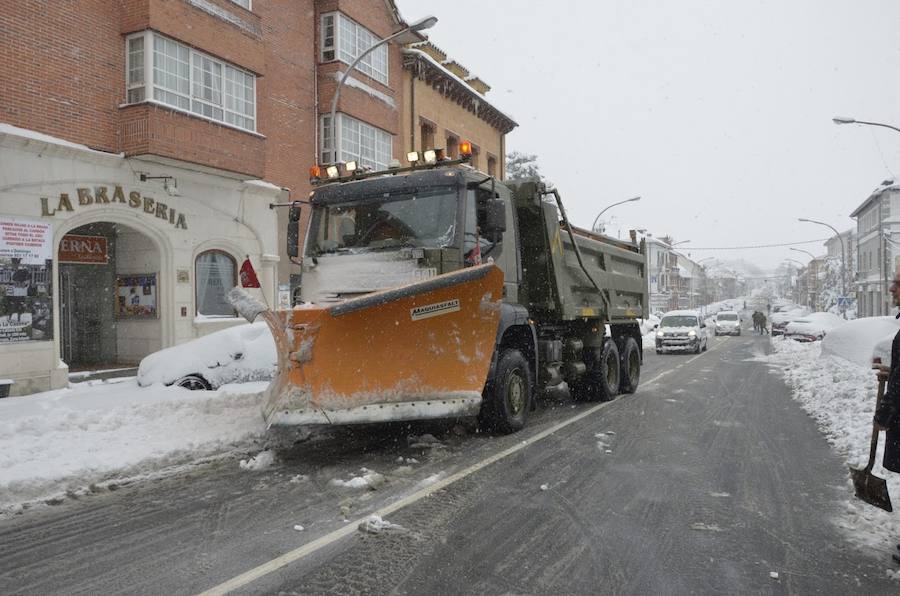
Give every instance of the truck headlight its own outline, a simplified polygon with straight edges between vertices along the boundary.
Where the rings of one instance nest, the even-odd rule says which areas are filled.
[[[696,332],[694,330],[690,330],[688,333],[689,338],[690,337],[694,337],[696,336]]]
[[[664,334],[662,331],[658,331],[656,335],[657,335],[657,337],[661,338],[665,335]]]

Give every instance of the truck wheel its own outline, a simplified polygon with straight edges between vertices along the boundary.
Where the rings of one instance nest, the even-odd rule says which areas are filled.
[[[619,392],[625,394],[633,394],[637,389],[640,380],[641,362],[640,350],[636,341],[633,337],[626,337],[621,355],[621,366],[619,388]]]
[[[518,349],[505,349],[500,356],[495,376],[484,398],[480,416],[482,422],[487,426],[505,433],[517,432],[524,427],[531,404],[531,376],[528,362]]]
[[[605,341],[603,347],[593,351],[594,358],[593,362],[588,362],[588,370],[576,384],[574,388],[574,394],[576,398],[588,401],[608,401],[614,398],[618,393],[620,380],[620,369],[619,354],[615,341]]]

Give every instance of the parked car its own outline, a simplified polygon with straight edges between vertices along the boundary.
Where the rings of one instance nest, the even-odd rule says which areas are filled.
[[[210,390],[229,383],[272,380],[276,372],[277,358],[274,340],[264,321],[251,324],[245,323],[206,335],[188,342],[150,354],[141,361],[136,379],[140,386],[148,386],[157,383],[180,386],[192,390]]]
[[[733,311],[721,311],[716,314],[714,324],[715,336],[726,334],[741,336],[741,319],[737,312]]]
[[[809,313],[808,309],[801,307],[787,308],[783,306],[781,310],[772,314],[770,319],[771,325],[771,335],[775,336],[784,334],[787,324],[793,320],[801,318]]]
[[[670,350],[688,350],[698,353],[708,348],[708,337],[707,330],[699,313],[692,310],[678,310],[665,313],[660,322],[656,337],[656,353],[663,353]]]
[[[784,337],[797,341],[806,342],[817,341],[823,339],[830,330],[846,322],[841,317],[827,312],[815,312],[800,318],[795,319],[788,323],[785,329]]]

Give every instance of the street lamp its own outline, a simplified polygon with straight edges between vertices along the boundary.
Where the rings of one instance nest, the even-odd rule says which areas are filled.
[[[606,207],[599,212],[594,221],[591,227],[592,232],[596,231],[596,226],[599,219],[602,214],[609,209],[615,206],[629,202],[637,201],[641,199],[641,196],[636,196],[631,198],[611,204]]]
[[[813,223],[824,226],[832,230],[838,238],[841,244],[841,296],[840,301],[846,301],[845,281],[846,261],[844,241],[839,231],[829,224],[820,221],[803,218],[798,218],[798,221],[802,222]],[[840,305],[843,317],[846,318],[846,312],[844,309],[843,305]],[[900,129],[894,129],[896,130],[900,133]],[[895,128],[893,127],[887,126],[890,128]]]
[[[808,255],[814,260],[818,258],[812,253],[808,251],[801,249],[791,247],[790,250],[803,253]]]
[[[438,19],[432,15],[421,19],[401,30],[391,35],[376,42],[371,46],[360,54],[346,69],[338,83],[331,104],[330,118],[331,138],[334,154],[334,163],[339,162],[336,119],[336,112],[338,101],[342,87],[349,76],[359,62],[366,56],[374,50],[382,45],[411,32],[416,32],[433,27],[436,23]]]
[[[853,118],[847,117],[835,117],[832,119],[835,124],[841,125],[844,124],[858,124],[865,125],[882,127],[891,129],[895,131],[900,132],[900,128],[890,125],[882,123],[873,122],[865,121],[860,121]]]

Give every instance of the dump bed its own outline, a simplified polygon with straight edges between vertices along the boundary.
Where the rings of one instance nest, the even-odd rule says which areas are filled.
[[[523,281],[519,298],[529,311],[544,321],[569,321],[581,318],[598,318],[610,323],[621,323],[644,317],[647,304],[646,262],[643,245],[623,241],[565,225],[553,194],[544,194],[542,182],[528,181],[520,183],[510,183],[519,226],[523,273]],[[573,237],[578,249],[577,253],[573,244]]]

